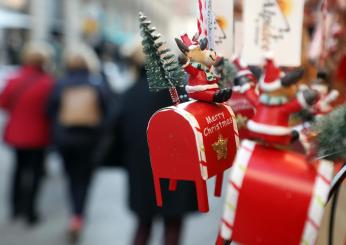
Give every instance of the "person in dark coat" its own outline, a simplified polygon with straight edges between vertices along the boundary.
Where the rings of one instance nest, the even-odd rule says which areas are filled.
[[[93,50],[84,44],[80,44],[67,52],[66,64],[67,72],[57,83],[52,94],[48,108],[49,114],[53,121],[53,127],[54,143],[63,160],[68,180],[68,190],[70,199],[71,211],[71,216],[69,228],[70,237],[74,242],[78,239],[85,220],[85,209],[89,191],[93,175],[96,165],[95,150],[99,142],[102,131],[104,121],[107,114],[107,101],[109,89],[106,83],[99,74],[99,66],[97,57]]]
[[[170,97],[168,91],[164,91],[156,93],[150,93],[143,64],[142,51],[138,48],[131,57],[132,62],[138,73],[137,75],[138,79],[134,86],[124,93],[120,100],[122,104],[114,137],[117,137],[117,147],[113,151],[114,155],[114,161],[123,161],[128,172],[129,196],[129,207],[133,212],[137,219],[137,225],[132,244],[137,245],[144,245],[148,243],[154,218],[158,217],[163,218],[164,226],[164,242],[161,244],[170,245],[175,245],[179,244],[184,215],[197,210],[196,195],[195,188],[193,183],[179,183],[179,188],[174,192],[168,192],[168,181],[163,181],[162,185],[163,191],[164,204],[162,208],[156,206],[153,179],[150,162],[147,141],[146,132],[148,121],[155,111],[163,107],[171,105]]]
[[[8,113],[9,117],[5,129],[4,139],[7,144],[14,148],[15,154],[15,162],[14,173],[11,194],[11,209],[12,219],[24,215],[27,221],[31,225],[35,224],[39,221],[39,217],[37,209],[37,198],[44,171],[44,161],[47,146],[50,144],[50,123],[45,109],[53,86],[53,79],[51,75],[44,70],[49,62],[51,55],[50,47],[44,43],[29,43],[24,49],[22,58],[24,64],[12,75],[0,96],[0,106]]]

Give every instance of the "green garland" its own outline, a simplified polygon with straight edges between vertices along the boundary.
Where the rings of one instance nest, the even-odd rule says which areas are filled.
[[[327,115],[318,120],[313,126],[314,131],[319,132],[316,139],[318,155],[323,158],[330,160],[339,160],[346,159],[346,106],[342,106],[337,108],[333,111]]]
[[[228,59],[224,59],[221,64],[217,67],[216,66],[216,71],[221,78],[219,82],[220,89],[227,88],[229,88],[233,86],[233,80],[235,79],[236,75],[237,72],[235,67]]]

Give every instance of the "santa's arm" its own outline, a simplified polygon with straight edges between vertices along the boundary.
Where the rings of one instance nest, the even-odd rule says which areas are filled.
[[[259,97],[258,93],[257,93],[254,85],[250,83],[248,83],[241,86],[240,87],[240,92],[245,94],[246,97],[251,104],[256,107],[259,105]]]
[[[300,111],[304,108],[309,108],[315,104],[318,100],[318,95],[316,91],[308,89],[304,89],[306,90],[302,90],[298,91],[296,98],[291,101],[290,102],[285,104],[285,110],[289,113],[295,113]]]
[[[188,61],[187,62],[187,63],[183,65],[184,70],[190,75],[195,76],[197,74],[199,70],[195,67]]]

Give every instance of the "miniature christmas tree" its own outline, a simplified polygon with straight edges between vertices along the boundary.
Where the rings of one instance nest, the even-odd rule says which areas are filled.
[[[236,76],[237,71],[236,70],[235,66],[227,59],[223,58],[215,67],[217,73],[221,78],[219,82],[219,86],[221,89],[225,88],[229,88],[234,86],[233,82]]]
[[[343,106],[336,109],[332,112],[317,121],[313,128],[318,133],[316,138],[317,144],[318,154],[323,158],[331,160],[340,159],[346,160],[346,106]]]
[[[149,89],[152,91],[158,91],[164,89],[169,89],[174,104],[179,103],[179,97],[175,87],[181,87],[185,85],[185,74],[175,57],[167,47],[165,47],[165,43],[160,40],[161,35],[157,33],[155,27],[150,27],[151,21],[147,20],[149,19],[141,13],[139,19],[140,23],[141,35],[143,39],[142,42],[143,50],[146,56],[146,63],[145,67],[147,72],[147,76],[149,85]]]

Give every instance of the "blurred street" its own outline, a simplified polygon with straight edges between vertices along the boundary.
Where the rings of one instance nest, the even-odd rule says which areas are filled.
[[[34,228],[29,228],[24,224],[20,222],[10,222],[8,216],[7,192],[11,174],[11,163],[12,155],[8,147],[1,142],[0,149],[0,157],[1,161],[0,168],[0,245],[21,245],[25,244],[46,245],[62,245],[67,244],[67,237],[66,239],[68,219],[66,193],[59,159],[54,155],[50,156],[47,163],[47,173],[41,194],[40,205],[40,209],[42,213],[42,220],[41,224]],[[114,169],[100,170],[97,174],[91,195],[91,199],[88,208],[88,222],[81,243],[83,245],[93,245],[97,244],[108,245],[124,245],[129,244],[134,224],[134,219],[126,207],[126,176],[123,171]],[[183,237],[183,245],[213,244],[217,231],[219,219],[222,211],[222,201],[210,195],[211,212],[204,214],[197,214],[188,217]],[[159,245],[162,232],[160,225],[156,225],[154,231],[152,245]],[[0,132],[2,132],[5,117],[2,113],[0,116]],[[210,193],[213,193],[213,179],[209,183]]]
[[[333,169],[323,162],[321,171],[308,160],[320,156],[346,160],[346,86],[346,0],[256,1],[257,6],[245,0],[195,0],[0,0],[0,245],[214,245],[221,221],[234,241],[249,244],[306,244],[327,245],[331,229],[328,223],[335,213],[334,245],[346,245],[346,182],[341,186],[336,207],[330,201],[323,210]],[[195,204],[196,192],[193,185],[178,185],[176,193],[163,193],[163,208],[156,209],[151,173],[155,176],[167,176],[173,189],[175,180],[188,179],[224,174],[221,198],[214,197],[215,178],[208,180],[209,213],[200,213]],[[240,167],[231,164],[238,147],[236,136],[256,141],[264,151],[247,150],[248,165],[237,155]],[[182,102],[192,101],[193,105],[183,102],[156,123],[154,113],[175,103],[180,97]],[[205,205],[205,187],[201,185],[197,192],[200,211]],[[236,118],[223,107],[222,102],[231,106]],[[234,166],[234,178],[229,178],[230,170],[223,172],[229,166]],[[226,198],[227,186],[233,187]],[[150,160],[159,160],[151,167]],[[301,154],[295,157],[290,150]],[[179,125],[183,117],[188,121]],[[223,216],[223,205],[228,208]],[[126,170],[117,165],[126,165]],[[163,169],[164,175],[157,174]]]

